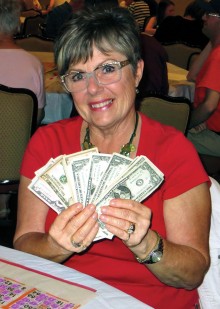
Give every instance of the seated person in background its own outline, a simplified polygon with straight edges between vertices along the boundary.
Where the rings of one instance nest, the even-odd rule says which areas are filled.
[[[64,2],[63,4],[53,8],[47,15],[46,22],[44,30],[44,36],[54,39],[58,34],[60,30],[64,23],[68,21],[68,20],[72,15],[72,13],[77,11],[81,9],[84,5],[84,1],[82,0],[71,0],[68,2]]]
[[[187,76],[188,80],[195,80],[195,89],[194,104],[193,102],[194,109],[191,114],[189,128],[191,129],[188,133],[187,137],[191,140],[200,154],[215,156],[220,158],[220,80],[219,76],[220,68],[220,2],[217,0],[213,0],[209,3],[201,2],[201,6],[205,11],[203,18],[204,22],[203,31],[209,37],[210,42],[193,63]]]
[[[209,266],[209,250],[208,246],[210,217],[210,208],[209,179],[202,166],[194,147],[181,132],[171,127],[160,124],[135,110],[136,89],[142,76],[143,67],[138,26],[128,10],[119,8],[78,12],[63,28],[55,43],[55,59],[59,74],[66,88],[70,93],[80,115],[39,128],[32,138],[25,153],[21,169],[21,175],[17,224],[14,240],[14,248],[63,264],[99,279],[131,295],[154,308],[166,309],[171,308],[185,309],[198,307],[197,287],[201,284]],[[100,208],[99,219],[103,222],[106,229],[114,235],[113,239],[102,239],[94,241],[99,229],[96,205],[90,204],[84,207],[78,201],[58,214],[28,189],[35,172],[49,160],[63,154],[75,153],[94,146],[103,154],[121,153],[128,160],[144,154],[164,173],[165,180],[160,187],[141,203],[129,198],[113,198]],[[146,179],[138,179],[136,185],[141,186]],[[158,177],[153,173],[152,182]],[[128,150],[125,155],[125,143]]]
[[[0,11],[0,84],[2,84],[10,87],[21,88],[26,88],[31,90],[36,94],[38,101],[38,123],[39,125],[44,116],[45,97],[44,86],[44,74],[42,65],[38,59],[26,51],[16,45],[13,38],[14,34],[18,32],[20,23],[20,19],[21,5],[19,1],[15,0],[1,0]],[[0,218],[7,217],[9,210],[7,206],[10,194],[0,194]]]
[[[38,101],[38,123],[39,125],[44,116],[45,97],[44,82],[44,75],[43,66],[37,58],[18,46],[16,44],[13,38],[14,34],[18,31],[20,23],[20,3],[16,0],[0,0],[3,4],[0,8],[0,18],[1,22],[0,33],[0,83],[9,87],[26,88],[32,90],[36,94]]]
[[[65,3],[66,2],[70,2],[70,0],[49,0],[49,2],[46,7],[47,8],[42,9],[41,13],[44,15],[46,15],[54,8]]]
[[[144,33],[141,34],[142,52],[142,58],[144,62],[144,67],[143,74],[142,78],[138,87],[140,93],[140,97],[144,97],[147,93],[151,92],[156,93],[163,95],[167,95],[169,90],[168,77],[167,66],[166,62],[168,61],[168,56],[165,49],[163,47],[155,38],[148,35]]]
[[[150,12],[149,5],[143,0],[134,0],[128,7],[127,9],[131,12],[134,18],[139,26],[140,31],[143,31],[145,19],[148,17],[150,17]]]
[[[202,49],[206,46],[209,40],[207,36],[202,32],[203,22],[202,17],[204,13],[202,9],[199,5],[197,0],[195,0],[188,4],[184,12],[184,16],[170,16],[163,20],[163,21],[157,29],[154,36],[160,43],[165,45],[175,43],[182,43],[190,46],[195,47]]]
[[[155,16],[157,12],[158,4],[156,0],[144,0],[145,3],[148,4],[150,11],[150,16]]]
[[[119,1],[117,0],[85,0],[84,3],[84,7],[87,8],[93,9],[91,8],[107,9],[117,7],[119,7]]]
[[[156,16],[152,16],[145,24],[144,32],[148,34],[149,35],[154,35],[157,29],[166,17],[171,16],[173,16],[175,13],[175,4],[173,1],[167,0],[161,0],[158,5],[157,9],[157,13]]]
[[[158,4],[156,0],[144,0],[144,1],[149,7],[150,12],[150,16],[152,16],[156,15],[157,8]],[[124,0],[120,0],[118,1],[119,5],[119,6],[123,7],[127,7],[133,2],[132,0],[122,1]],[[148,16],[147,18],[149,18]]]
[[[37,0],[21,0],[21,11],[24,11],[33,9],[39,11],[41,11],[42,7],[39,1]]]

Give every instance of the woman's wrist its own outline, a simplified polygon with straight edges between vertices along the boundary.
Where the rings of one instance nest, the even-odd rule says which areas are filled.
[[[135,256],[138,262],[144,264],[151,264],[156,263],[160,261],[163,255],[163,240],[161,236],[160,236],[158,232],[154,231],[157,237],[156,243],[150,251],[151,252],[145,253],[145,258],[141,258],[138,256],[137,255]]]
[[[157,243],[157,235],[155,231],[150,229],[149,228],[148,232],[141,242],[140,244],[135,247],[132,248],[132,252],[133,252],[135,256],[137,256],[141,259],[145,258],[153,249],[154,248],[156,243]]]

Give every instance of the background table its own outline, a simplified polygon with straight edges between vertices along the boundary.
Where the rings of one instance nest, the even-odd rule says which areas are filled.
[[[1,246],[0,247],[0,256],[1,258],[33,269],[63,279],[93,288],[97,291],[97,296],[86,305],[82,306],[83,309],[128,309],[132,308],[141,309],[153,309],[153,308],[126,294],[112,287],[107,284],[92,277],[54,262],[16,250]]]
[[[44,66],[44,71],[45,73],[44,78],[46,95],[45,116],[43,120],[42,119],[42,124],[46,124],[54,122],[62,119],[69,118],[72,110],[73,104],[72,98],[70,94],[66,92],[61,83],[56,70],[54,62],[54,54],[51,52],[31,52],[31,54],[35,56],[42,62]]]
[[[167,63],[168,72],[169,90],[169,95],[175,97],[179,97],[183,96],[187,98],[193,103],[194,97],[195,86],[194,82],[189,82],[186,77],[188,73],[188,71],[173,64],[169,63]]]

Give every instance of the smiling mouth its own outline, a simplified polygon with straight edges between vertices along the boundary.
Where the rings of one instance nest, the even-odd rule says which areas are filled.
[[[100,103],[93,104],[92,105],[91,104],[92,108],[96,109],[97,108],[101,108],[106,106],[110,104],[112,104],[113,100],[111,99]]]

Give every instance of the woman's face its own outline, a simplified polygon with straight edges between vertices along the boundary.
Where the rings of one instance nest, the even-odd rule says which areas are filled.
[[[121,68],[121,79],[118,81],[108,85],[101,85],[97,83],[93,76],[89,76],[87,87],[83,90],[79,92],[71,93],[77,110],[84,120],[90,124],[103,129],[108,129],[113,127],[118,124],[123,123],[123,120],[130,116],[133,117],[135,107],[134,105],[136,93],[136,88],[138,85],[142,75],[143,66],[143,62],[140,60],[135,76],[134,76],[131,65],[129,64]],[[92,72],[99,66],[103,64],[115,61],[122,61],[127,60],[125,56],[117,52],[113,52],[108,55],[102,54],[98,49],[94,47],[93,57],[89,59],[86,63],[81,62],[74,65],[70,65],[69,71]]]

